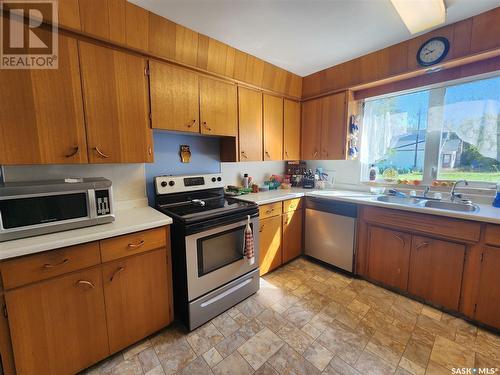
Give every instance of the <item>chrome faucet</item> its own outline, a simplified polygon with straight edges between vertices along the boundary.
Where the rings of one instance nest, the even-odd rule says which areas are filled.
[[[426,198],[427,198],[427,196],[430,191],[430,186],[426,186],[423,193],[423,197]]]
[[[451,194],[450,198],[451,202],[454,202],[456,198],[462,198],[462,194],[456,193],[455,192],[456,188],[459,183],[464,183],[465,186],[468,186],[468,182],[465,180],[457,180],[459,181],[455,181],[451,190]]]

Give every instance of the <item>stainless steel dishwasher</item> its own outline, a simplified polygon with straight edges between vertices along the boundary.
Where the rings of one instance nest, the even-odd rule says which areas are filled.
[[[355,236],[357,216],[357,205],[323,198],[308,197],[306,201],[305,224],[305,254],[351,273],[353,272],[354,254]]]

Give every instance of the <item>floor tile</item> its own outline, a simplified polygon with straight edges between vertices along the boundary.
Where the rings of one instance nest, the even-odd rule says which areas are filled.
[[[288,309],[282,314],[285,319],[289,322],[299,327],[302,327],[312,319],[315,313],[309,310],[302,308],[304,307],[294,305]]]
[[[165,374],[161,365],[159,365],[145,373],[144,375],[165,375]]]
[[[201,355],[207,351],[218,343],[224,339],[224,337],[217,329],[214,324],[210,322],[192,332],[187,336],[187,340],[197,355]]]
[[[425,374],[425,370],[427,366],[427,362],[423,367],[406,358],[403,356],[400,361],[399,366],[399,367],[404,369],[408,372],[413,375],[423,375]]]
[[[281,347],[281,349],[272,356],[267,362],[280,374],[302,374],[313,375],[320,374],[320,372],[316,367],[295,351],[290,347],[290,346],[286,344]]]
[[[447,325],[447,324],[424,315],[420,315],[417,320],[416,326],[421,328],[425,330],[434,335],[439,335],[447,338],[454,341],[456,329]]]
[[[195,353],[191,347],[186,340],[182,340],[184,341],[179,341],[169,346],[162,347],[160,352],[157,352],[158,359],[159,359],[165,373],[167,375],[173,374],[181,370],[188,364],[197,357]]]
[[[355,369],[342,360],[339,356],[334,356],[333,358],[325,369],[322,374],[329,375],[366,375],[360,373]]]
[[[238,323],[231,317],[226,313],[223,313],[218,316],[211,321],[221,334],[226,337],[230,335],[240,328],[240,324]]]
[[[279,350],[284,343],[279,337],[268,328],[264,328],[264,329],[248,340],[248,341],[238,348],[238,351],[249,364],[250,364],[255,371],[266,362],[268,358],[269,358]]]
[[[210,367],[213,367],[223,360],[223,359],[222,355],[218,352],[216,348],[212,348],[203,354],[203,357],[207,363]]]
[[[260,314],[265,308],[254,300],[255,299],[249,298],[237,305],[238,310],[249,318],[254,318]]]
[[[198,357],[197,359],[189,363],[179,374],[184,375],[209,375],[214,373],[212,371],[209,367],[203,358],[204,357]]]
[[[373,336],[370,341],[367,345],[365,349],[374,354],[378,356],[392,365],[397,366],[405,349],[405,345],[399,342],[392,339],[381,332],[376,332]]]
[[[386,362],[379,357],[367,351],[364,351],[354,366],[357,370],[363,374],[378,375],[386,375],[394,373],[397,367]]]
[[[474,365],[474,353],[462,346],[448,339],[438,336],[437,335],[431,354],[430,360],[435,363],[451,370],[452,368],[473,367]]]
[[[258,315],[256,319],[264,324],[268,328],[274,332],[280,331],[279,330],[290,323],[281,315],[277,312],[269,308],[265,310],[260,314]]]
[[[156,353],[152,347],[151,347],[144,350],[137,355],[143,371],[145,373],[158,366],[160,363]]]
[[[123,351],[123,356],[125,360],[126,360],[136,355],[146,349],[151,347],[152,345],[150,341],[148,340],[144,340],[130,347]]]
[[[334,355],[327,349],[317,342],[314,342],[307,348],[303,355],[305,359],[312,363],[318,370],[323,371],[332,359]]]
[[[127,360],[125,360],[121,362],[116,366],[115,366],[111,372],[111,375],[142,375],[143,373],[141,366],[137,357],[132,357]]]
[[[442,312],[429,306],[423,306],[421,313],[421,314],[436,320],[441,320]]]
[[[251,374],[255,371],[252,368],[239,353],[236,351],[230,355],[223,360],[217,365],[213,369],[213,373],[216,375],[246,375]]]
[[[296,351],[301,354],[313,343],[314,339],[299,329],[292,325],[286,325],[280,329],[277,333],[280,338],[289,345]]]

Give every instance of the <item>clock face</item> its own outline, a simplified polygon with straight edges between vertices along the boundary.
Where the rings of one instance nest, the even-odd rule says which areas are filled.
[[[422,66],[429,66],[437,63],[443,60],[447,54],[449,49],[449,43],[447,39],[443,37],[437,37],[429,40],[422,45],[419,50],[417,54],[417,59],[418,63]]]

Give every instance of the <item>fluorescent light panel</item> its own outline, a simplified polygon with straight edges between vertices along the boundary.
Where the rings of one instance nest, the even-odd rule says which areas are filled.
[[[410,32],[412,34],[418,33],[444,23],[445,21],[446,10],[444,0],[391,0],[394,7]]]

